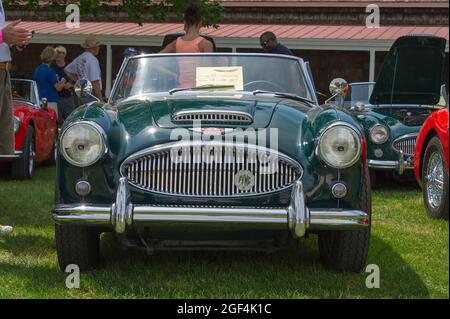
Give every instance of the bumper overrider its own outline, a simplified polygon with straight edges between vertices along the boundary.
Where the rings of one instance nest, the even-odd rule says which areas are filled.
[[[154,222],[183,223],[189,222],[202,224],[219,223],[231,226],[236,223],[245,223],[250,226],[254,224],[255,228],[264,224],[265,228],[276,230],[289,230],[295,238],[303,237],[308,230],[352,230],[363,229],[369,226],[369,216],[365,211],[353,210],[309,209],[306,205],[302,182],[298,181],[294,184],[291,194],[290,205],[284,208],[236,207],[194,206],[159,206],[133,205],[130,200],[130,193],[127,178],[123,177],[120,179],[115,203],[110,206],[93,206],[89,205],[57,206],[53,212],[53,218],[57,224],[87,225],[113,228],[117,234],[123,234],[135,226],[146,226],[151,227]]]
[[[405,155],[401,150],[397,161],[374,160],[368,160],[368,167],[370,168],[377,169],[381,169],[396,170],[396,172],[400,175],[401,175],[406,171],[404,170],[409,170],[414,169],[414,159],[411,155],[408,159],[405,159]]]

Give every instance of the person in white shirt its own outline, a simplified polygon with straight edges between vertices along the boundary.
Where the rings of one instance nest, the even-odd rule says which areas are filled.
[[[32,33],[27,30],[17,26],[20,22],[20,20],[6,25],[6,17],[3,6],[3,0],[0,0],[0,156],[14,154],[15,149],[13,116],[12,105],[12,98],[10,78],[11,60],[10,46],[15,45],[19,47],[26,46],[32,37]],[[0,225],[0,235],[9,233],[13,231],[12,226],[4,226]]]
[[[101,43],[97,40],[95,36],[88,36],[85,40],[80,46],[85,49],[85,52],[79,56],[68,65],[65,69],[66,74],[73,80],[76,81],[81,79],[88,80],[92,83],[93,89],[93,93],[99,100],[103,102],[102,89],[102,76],[99,62],[96,56],[99,54]]]

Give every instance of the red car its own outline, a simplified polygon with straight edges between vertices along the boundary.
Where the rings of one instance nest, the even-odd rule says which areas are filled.
[[[445,97],[447,108],[434,112],[425,122],[419,134],[416,145],[415,152],[418,156],[415,157],[414,166],[416,178],[420,185],[422,185],[424,202],[429,215],[433,218],[442,218],[448,220],[449,214],[449,191],[448,187],[449,175],[449,119],[448,96],[444,91],[441,95]]]
[[[55,111],[47,108],[47,104],[40,100],[36,82],[31,80],[21,79],[11,79],[13,99],[14,126],[15,134],[15,155],[0,155],[0,165],[6,162],[12,162],[12,175],[14,179],[31,179],[35,168],[36,164],[46,162],[54,162],[55,158],[57,135],[58,131],[57,126],[57,115]]]

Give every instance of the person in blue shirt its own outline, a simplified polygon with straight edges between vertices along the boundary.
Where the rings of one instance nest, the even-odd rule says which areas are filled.
[[[35,70],[35,74],[34,78],[37,84],[40,98],[44,98],[47,99],[48,107],[54,110],[58,114],[58,110],[59,92],[66,88],[70,88],[70,84],[63,78],[58,81],[57,75],[54,70],[50,67],[51,63],[55,60],[56,52],[54,48],[48,45],[42,52],[40,57],[41,57],[42,64]],[[60,117],[58,115],[58,120]]]

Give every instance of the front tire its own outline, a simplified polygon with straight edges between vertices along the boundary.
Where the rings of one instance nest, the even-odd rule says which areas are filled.
[[[449,204],[448,181],[448,172],[446,168],[443,149],[441,144],[439,138],[435,136],[430,141],[425,151],[423,160],[422,169],[423,197],[426,209],[430,217],[434,219],[443,219],[448,220],[449,216]]]
[[[369,225],[365,230],[333,231],[321,231],[318,236],[320,257],[323,264],[329,268],[341,272],[359,273],[365,268],[369,247],[371,226],[371,189],[369,173],[367,169],[363,178],[359,202],[359,208],[369,214]]]
[[[30,179],[33,177],[35,165],[34,156],[35,158],[35,148],[34,129],[31,125],[28,128],[24,146],[23,151],[23,156],[19,159],[13,162],[12,169],[12,178],[16,180],[23,180]]]
[[[55,237],[59,266],[61,271],[65,271],[67,266],[73,264],[79,267],[80,271],[84,271],[94,269],[98,267],[100,256],[100,234],[97,229],[83,226],[65,225],[59,225],[55,224]]]

